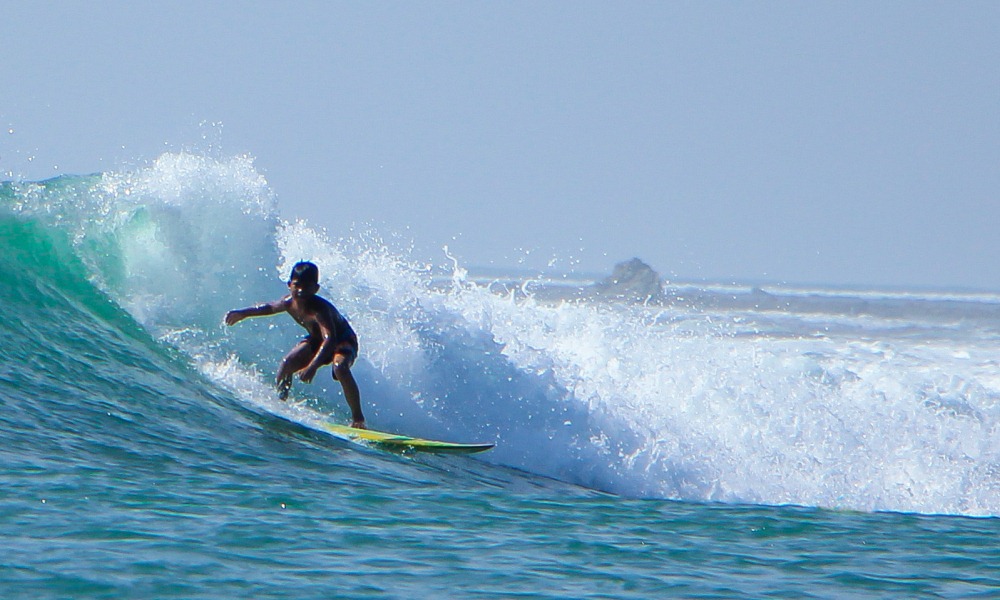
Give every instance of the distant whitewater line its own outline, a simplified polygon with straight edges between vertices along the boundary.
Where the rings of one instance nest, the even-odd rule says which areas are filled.
[[[707,280],[687,280],[680,277],[662,281],[663,292],[670,297],[683,297],[685,293],[712,293],[720,295],[742,295],[766,293],[775,296],[839,297],[863,300],[948,301],[969,303],[976,302],[991,304],[1000,303],[1000,293],[974,290],[956,290],[867,286],[863,287],[844,285],[808,285],[772,282],[726,282]],[[536,288],[551,288],[553,295],[559,292],[564,299],[587,297],[586,290],[609,278],[610,274],[575,272],[563,273],[551,271],[542,272],[518,268],[488,267],[468,267],[467,280],[478,285],[504,285],[510,288],[526,285]],[[440,284],[451,281],[451,274],[447,273],[434,278]]]

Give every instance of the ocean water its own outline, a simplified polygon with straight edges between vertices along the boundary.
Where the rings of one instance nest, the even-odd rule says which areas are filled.
[[[1000,294],[668,283],[666,303],[558,300],[565,279],[481,277],[443,252],[440,265],[414,262],[405,245],[369,230],[330,232],[278,218],[278,200],[247,157],[218,158],[178,152],[131,170],[0,185],[0,457],[0,595],[6,598],[415,598],[484,598],[997,597],[1000,593]],[[318,262],[324,294],[348,316],[361,336],[362,352],[355,369],[370,427],[441,439],[496,442],[496,449],[473,457],[395,454],[336,440],[316,427],[324,419],[348,419],[339,387],[324,371],[310,387],[297,383],[290,403],[277,402],[270,382],[277,362],[301,333],[285,315],[222,327],[225,310],[281,297],[290,265],[303,258]]]

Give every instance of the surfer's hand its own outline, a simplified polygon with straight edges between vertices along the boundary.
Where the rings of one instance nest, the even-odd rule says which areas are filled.
[[[238,310],[232,310],[226,313],[225,320],[226,325],[231,326],[235,324],[244,318],[244,315]]]
[[[302,382],[306,383],[310,383],[316,375],[317,368],[312,366],[307,366],[299,372],[299,376]]]

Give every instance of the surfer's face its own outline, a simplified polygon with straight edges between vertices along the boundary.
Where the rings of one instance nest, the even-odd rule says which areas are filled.
[[[294,298],[307,298],[316,294],[320,285],[302,282],[299,279],[291,279],[288,284],[290,294]]]

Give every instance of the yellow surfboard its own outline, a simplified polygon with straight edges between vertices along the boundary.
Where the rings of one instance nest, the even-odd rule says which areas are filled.
[[[337,437],[354,442],[361,442],[398,450],[410,450],[426,452],[449,453],[475,453],[485,451],[495,447],[494,443],[456,443],[419,438],[366,429],[357,429],[334,423],[325,422],[322,427]]]

